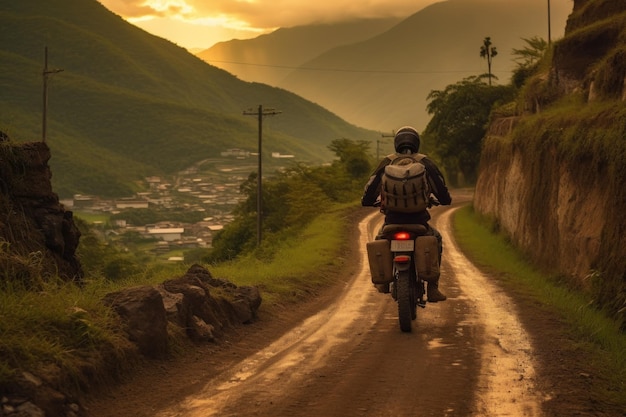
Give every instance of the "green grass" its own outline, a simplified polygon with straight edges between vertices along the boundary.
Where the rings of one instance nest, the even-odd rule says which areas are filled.
[[[260,285],[264,291],[264,302],[284,301],[285,298],[298,297],[310,289],[327,284],[332,276],[333,269],[342,265],[344,259],[340,254],[344,242],[343,235],[346,226],[345,215],[346,206],[341,206],[318,217],[302,231],[297,233],[290,239],[283,240],[278,243],[277,254],[270,261],[257,259],[252,255],[238,260],[217,265],[210,267],[211,272],[217,277],[225,277],[239,285]]]
[[[118,328],[117,318],[100,302],[101,294],[94,288],[82,290],[73,285],[65,284],[49,284],[43,291],[35,292],[12,290],[0,291],[0,367],[0,387],[9,388],[12,380],[21,372],[28,371],[40,376],[54,374],[57,368],[63,376],[62,382],[74,392],[81,386],[88,384],[87,375],[91,374],[94,378],[105,380],[110,376],[108,367],[116,368],[115,363],[120,363],[124,355],[123,348],[128,345]]]
[[[493,227],[490,221],[475,213],[470,205],[456,211],[454,218],[454,234],[459,245],[466,255],[478,266],[492,273],[505,286],[534,300],[562,318],[568,327],[562,331],[572,335],[576,341],[589,355],[585,360],[598,364],[597,368],[608,380],[612,380],[616,386],[622,386],[626,378],[626,335],[620,331],[619,324],[593,307],[589,296],[559,284],[559,280],[533,268],[525,259],[509,242],[504,236],[492,232]],[[626,398],[619,399],[626,404]]]
[[[9,288],[0,292],[0,389],[9,388],[19,373],[27,371],[40,375],[52,366],[67,375],[61,383],[68,389],[75,391],[90,383],[85,375],[92,375],[96,380],[105,381],[111,377],[121,369],[131,369],[136,358],[127,351],[128,342],[123,339],[116,316],[100,302],[107,293],[131,286],[156,284],[184,274],[190,265],[183,263],[155,263],[144,271],[131,277],[113,282],[87,277],[84,289],[66,284],[49,284],[42,292],[30,292]],[[261,261],[251,256],[221,265],[206,267],[216,277],[226,279],[238,285],[257,285],[262,289],[263,303],[262,308],[270,308],[274,305],[293,302],[329,282],[343,262],[343,257],[336,255],[342,252],[342,235],[349,223],[345,220],[347,206],[331,209],[298,234],[280,241],[278,254],[268,261]]]
[[[254,253],[231,261],[210,265],[203,265],[214,277],[228,280],[239,286],[248,285],[255,285],[262,288],[265,306],[267,299],[281,302],[298,296],[328,283],[333,277],[338,268],[344,264],[343,245],[350,242],[342,237],[350,223],[346,219],[348,211],[354,209],[354,203],[330,207],[301,231],[292,234],[282,233],[280,239],[267,238],[261,249]],[[175,276],[182,276],[191,265],[191,262],[165,262],[171,256],[185,256],[186,251],[178,250],[153,256],[154,262],[139,273],[102,286],[100,279],[90,281],[100,287],[100,291],[112,291],[129,286],[158,284]]]
[[[73,216],[83,220],[87,223],[91,224],[98,223],[105,224],[109,223],[111,217],[109,214],[99,213],[95,213],[77,210],[73,210]]]

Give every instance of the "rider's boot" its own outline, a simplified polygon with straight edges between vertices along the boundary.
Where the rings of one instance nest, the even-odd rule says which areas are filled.
[[[384,284],[374,284],[379,293],[389,293],[390,291],[390,284],[388,283]]]
[[[444,294],[439,291],[438,287],[438,283],[439,279],[435,281],[429,282],[427,286],[427,301],[430,302],[434,302],[445,301],[447,298]]]

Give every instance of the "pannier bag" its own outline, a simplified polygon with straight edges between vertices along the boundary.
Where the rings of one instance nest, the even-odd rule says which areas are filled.
[[[436,236],[418,236],[415,241],[414,251],[415,255],[415,264],[417,275],[427,282],[437,280],[440,274],[438,242]]]
[[[399,156],[391,155],[388,157],[393,158],[390,164],[385,167],[381,180],[381,209],[384,211],[390,211],[410,213],[420,212],[428,209],[430,192],[425,166],[420,161],[426,156],[421,154],[403,155]]]
[[[390,241],[383,239],[370,242],[366,244],[367,251],[372,282],[374,284],[385,284],[393,281],[393,274],[392,255],[390,249]]]

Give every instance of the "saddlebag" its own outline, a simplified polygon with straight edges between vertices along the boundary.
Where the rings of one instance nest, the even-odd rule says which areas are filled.
[[[390,241],[383,239],[366,243],[367,251],[372,282],[374,284],[384,284],[392,282],[393,280],[392,255],[390,249]]]
[[[437,280],[440,274],[439,261],[438,242],[436,236],[418,236],[415,241],[415,261],[416,271],[419,277],[428,282]]]

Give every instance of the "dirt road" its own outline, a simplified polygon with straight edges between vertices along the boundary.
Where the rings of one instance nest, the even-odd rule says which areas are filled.
[[[263,349],[237,362],[211,380],[206,381],[196,392],[164,410],[156,410],[152,415],[160,417],[265,416],[540,416],[539,400],[535,395],[531,346],[507,297],[493,286],[456,248],[450,233],[450,209],[438,208],[433,210],[434,224],[444,236],[445,248],[441,287],[449,297],[446,302],[430,305],[420,310],[412,333],[402,333],[399,329],[395,304],[390,296],[377,293],[371,284],[367,267],[364,262],[356,274],[348,280],[338,300]],[[361,248],[370,239],[380,215],[376,213],[360,225]]]
[[[234,329],[219,344],[201,344],[167,361],[147,361],[118,384],[92,393],[83,403],[89,417],[304,416],[310,417],[347,416],[392,416],[396,417],[453,416],[532,416],[551,417],[574,416],[626,417],[620,398],[624,384],[605,377],[587,357],[587,351],[571,331],[564,318],[523,291],[508,287],[509,299],[495,283],[503,280],[483,275],[456,248],[450,232],[450,214],[454,207],[432,209],[433,223],[442,233],[444,241],[441,287],[449,300],[419,310],[413,333],[402,333],[399,329],[395,304],[390,296],[377,293],[371,284],[367,268],[357,262],[377,225],[376,221],[360,223],[359,241],[343,256],[355,260],[355,267],[343,267],[352,271],[336,277],[336,283],[327,289],[313,289],[308,300],[261,309],[258,319],[245,327]],[[471,199],[471,192],[455,192],[454,199],[460,204]],[[359,219],[367,212],[365,208],[352,214]]]

